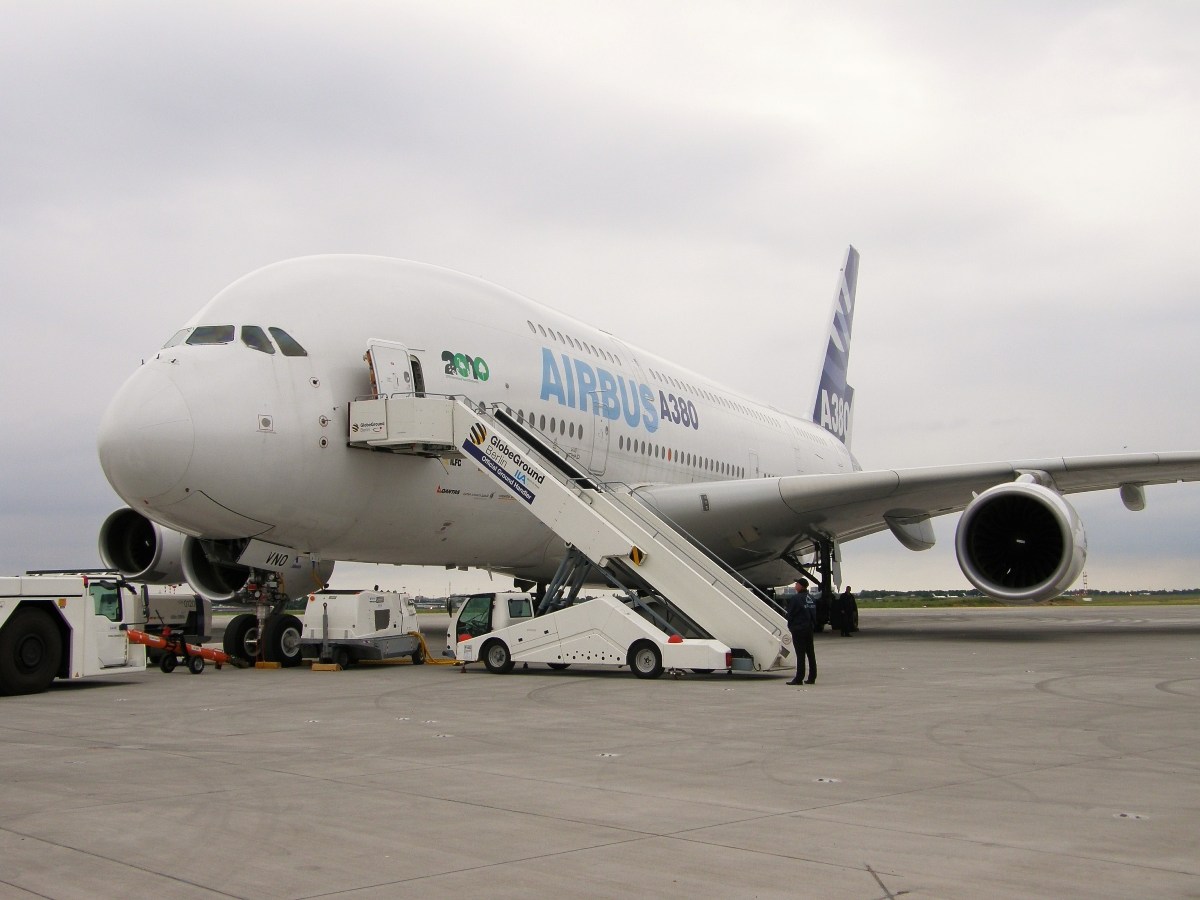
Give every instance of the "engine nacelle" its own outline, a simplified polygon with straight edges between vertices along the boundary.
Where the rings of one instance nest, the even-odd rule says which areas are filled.
[[[164,528],[131,508],[124,508],[111,513],[101,526],[99,538],[99,555],[105,567],[117,571],[127,579],[152,584],[178,584],[183,580],[182,551],[184,535],[171,529]]]
[[[239,594],[253,578],[252,569],[238,561],[249,541],[245,539],[237,540],[203,540],[188,536],[183,542],[182,557],[183,575],[192,588],[203,596],[215,601],[241,600],[253,602],[256,597]],[[292,599],[320,590],[328,583],[334,568],[334,561],[321,560],[273,572],[278,582],[278,590]]]
[[[1015,482],[996,486],[980,494],[963,512],[956,534],[956,551],[960,568],[971,583],[991,597],[1007,603],[1036,603],[1058,596],[1073,584],[1083,570],[1086,557],[1086,536],[1076,512],[1059,493],[1037,483]]]
[[[237,559],[246,544],[246,540],[203,540],[193,537],[186,537],[183,543],[182,564],[184,576],[191,587],[203,596],[215,601],[229,600],[246,582],[251,574],[249,568],[238,564]]]

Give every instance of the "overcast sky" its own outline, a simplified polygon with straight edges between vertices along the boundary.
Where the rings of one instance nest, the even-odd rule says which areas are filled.
[[[1200,344],[1200,53],[1200,4],[1190,2],[814,3],[497,2],[0,2],[0,295],[3,299],[3,397],[9,424],[0,443],[0,571],[97,564],[96,535],[104,515],[122,505],[101,474],[94,447],[98,418],[122,381],[216,292],[246,272],[287,257],[344,250],[416,259],[464,270],[544,302],[789,411],[805,410],[845,245],[863,253],[850,375],[857,391],[854,450],[866,469],[1138,450],[1200,449],[1195,387]],[[1199,586],[1200,484],[1150,488],[1147,512],[1127,513],[1114,491],[1077,499],[1089,536],[1088,586],[1096,589]],[[953,558],[953,519],[941,519],[936,550],[914,555],[885,534],[845,546],[845,576],[855,587],[968,587]],[[340,574],[427,591],[487,584],[487,577],[370,569]]]

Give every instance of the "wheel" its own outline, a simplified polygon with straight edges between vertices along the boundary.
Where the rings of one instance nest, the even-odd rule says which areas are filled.
[[[501,674],[510,672],[515,667],[509,649],[503,641],[496,639],[485,644],[482,650],[482,658],[487,669],[492,673]]]
[[[343,669],[348,669],[351,665],[351,658],[347,649],[343,647],[339,647],[333,651],[333,661]]]
[[[549,668],[556,670],[564,670],[569,668],[570,664],[562,662],[557,662],[553,663],[548,663]]]
[[[633,645],[629,652],[629,666],[637,677],[647,679],[658,678],[663,672],[661,653],[653,643],[643,642]]]
[[[197,655],[187,657],[187,668],[191,674],[199,674],[203,672],[205,667],[205,659]]]
[[[164,652],[159,661],[159,668],[164,673],[171,673],[176,668],[178,661],[176,656],[172,653]]]
[[[716,670],[709,668],[695,668],[691,670],[694,674],[703,675],[707,675],[711,674]]]
[[[250,663],[255,662],[258,652],[258,628],[256,615],[251,614],[240,614],[231,619],[225,631],[223,639],[223,651],[234,658]]]
[[[35,693],[46,690],[57,674],[63,651],[61,634],[49,614],[39,609],[25,608],[16,611],[0,631],[0,694],[13,695]]]
[[[422,646],[418,646],[412,653],[410,658],[413,665],[423,665],[425,662],[425,654]]]
[[[292,667],[300,665],[303,660],[301,642],[303,628],[299,619],[291,614],[268,618],[266,625],[264,656],[268,662],[280,662],[283,667]]]

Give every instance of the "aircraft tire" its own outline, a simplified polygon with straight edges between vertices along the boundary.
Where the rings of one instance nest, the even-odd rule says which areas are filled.
[[[631,646],[628,656],[628,663],[632,671],[638,678],[651,679],[660,677],[664,672],[661,653],[655,645],[647,641],[641,641]]]
[[[61,634],[48,613],[38,609],[27,608],[16,611],[0,631],[0,694],[11,695],[38,693],[47,689],[57,674],[63,651]]]
[[[227,626],[223,638],[223,651],[232,657],[248,663],[256,662],[258,637],[257,618],[252,614],[240,614],[231,619]]]
[[[514,668],[514,662],[507,646],[502,640],[496,639],[486,643],[482,649],[481,656],[488,671],[497,674],[506,674]]]
[[[268,619],[265,629],[265,657],[268,662],[278,662],[285,668],[299,666],[303,659],[301,641],[303,630],[301,621],[295,616],[288,614]]]

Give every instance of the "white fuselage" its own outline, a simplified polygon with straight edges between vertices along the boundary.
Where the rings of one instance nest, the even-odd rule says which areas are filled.
[[[856,464],[843,443],[814,423],[779,412],[608,334],[506,290],[448,270],[386,258],[330,255],[289,261],[253,273],[220,292],[187,326],[234,326],[229,342],[169,345],[137,370],[114,399],[101,425],[99,448],[105,474],[126,503],[163,525],[203,538],[258,538],[328,559],[485,567],[528,573],[544,572],[561,554],[562,544],[531,515],[463,461],[379,453],[346,447],[348,402],[373,393],[364,353],[371,338],[405,345],[425,393],[463,395],[481,403],[504,403],[606,481],[636,485],[854,471]],[[245,326],[283,330],[302,346],[307,355],[285,355],[280,345],[243,340]]]

